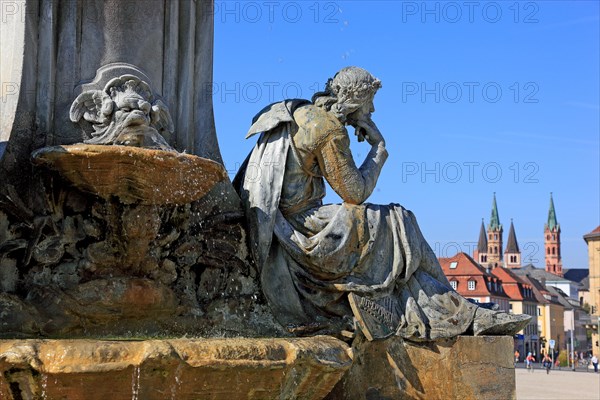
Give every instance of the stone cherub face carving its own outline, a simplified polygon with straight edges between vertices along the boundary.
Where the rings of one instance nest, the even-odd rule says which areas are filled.
[[[166,141],[164,136],[173,133],[174,129],[172,120],[167,107],[161,100],[156,99],[148,84],[134,75],[123,75],[108,82],[103,90],[92,90],[81,93],[72,104],[70,111],[70,119],[74,122],[86,121],[92,124],[93,130],[90,138],[83,141],[88,144],[125,145],[171,151],[175,151]]]

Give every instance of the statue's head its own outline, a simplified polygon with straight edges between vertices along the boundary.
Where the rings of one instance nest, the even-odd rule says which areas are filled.
[[[144,125],[149,126],[151,123],[151,116],[153,97],[154,97],[149,87],[146,83],[135,77],[128,77],[124,79],[122,77],[111,80],[107,85],[105,90],[112,100],[114,104],[114,120],[123,127],[132,126],[140,126]]]
[[[333,112],[344,122],[347,116],[363,106],[366,102],[372,102],[374,95],[381,86],[381,81],[376,78],[367,71],[361,68],[352,66],[341,69],[333,78],[328,80],[324,91],[316,93],[312,99],[314,104]]]
[[[92,90],[81,93],[72,104],[70,111],[70,119],[74,122],[86,122],[91,124],[93,129],[92,137],[83,142],[94,144],[123,144],[162,149],[172,149],[163,138],[173,132],[173,123],[167,107],[161,100],[157,99],[149,85],[135,75],[123,75],[109,81],[102,90]]]

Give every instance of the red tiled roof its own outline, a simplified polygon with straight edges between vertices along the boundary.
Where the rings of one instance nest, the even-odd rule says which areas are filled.
[[[536,301],[541,304],[546,304],[551,302],[547,299],[543,295],[551,295],[540,282],[536,279],[528,275],[525,275],[520,278],[528,282],[532,287],[533,291]]]
[[[497,267],[492,270],[492,274],[502,280],[505,293],[513,300],[528,301],[534,301],[533,289],[531,284],[515,274],[513,271],[503,267]],[[531,289],[531,295],[524,296],[524,289]]]
[[[524,298],[521,293],[520,289],[518,285],[510,284],[506,285],[505,283],[504,288],[505,293],[509,296],[511,300],[524,300]]]
[[[466,276],[462,277],[453,277],[449,280],[457,280],[457,292],[463,296],[467,297],[480,296],[491,296],[496,295],[488,290],[486,283],[483,276],[477,276],[469,277]],[[475,281],[475,290],[468,290],[468,281],[471,280]]]
[[[491,270],[492,274],[497,276],[498,278],[502,279],[503,283],[513,283],[528,284],[528,283],[524,281],[512,271],[506,268],[502,267],[498,267]]]
[[[483,275],[486,273],[485,269],[477,264],[470,256],[465,253],[461,252],[452,257],[448,258],[440,258],[438,259],[445,275],[448,277],[456,275]],[[450,264],[453,262],[457,262],[457,267],[453,269],[450,268]]]
[[[443,271],[449,281],[457,281],[457,286],[456,291],[463,296],[468,297],[493,296],[506,298],[506,295],[499,291],[496,291],[492,285],[492,290],[488,289],[487,283],[488,281],[501,283],[498,278],[489,273],[469,256],[465,253],[459,253],[454,256],[447,258],[438,258]],[[476,281],[475,290],[468,290],[468,281],[472,280]],[[456,267],[451,269],[450,264],[456,262]]]
[[[589,233],[585,234],[583,237],[586,242],[588,241],[588,239],[596,238],[600,237],[600,226],[598,226],[598,227]]]

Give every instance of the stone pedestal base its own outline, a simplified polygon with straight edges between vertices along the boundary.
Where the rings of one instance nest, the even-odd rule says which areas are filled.
[[[356,339],[351,352],[346,344],[334,338],[323,336],[297,339],[192,339],[129,341],[69,340],[0,340],[0,399],[88,400],[123,399],[143,400],[188,399],[287,399],[370,400],[425,399],[498,400],[515,398],[515,376],[512,361],[513,345],[511,337],[459,337],[453,340],[420,346],[395,338],[370,343],[362,337]]]
[[[125,399],[143,400],[188,399],[323,399],[351,365],[348,345],[332,337],[314,337],[298,339],[193,339],[130,341],[66,340],[0,340],[0,399],[88,400]]]
[[[513,364],[513,338],[508,336],[489,337],[474,337],[462,336],[452,340],[419,345],[396,338],[375,342],[368,342],[362,337],[357,338],[353,344],[353,365],[328,396],[327,400],[379,400],[420,399],[501,400],[515,399],[515,374]]]

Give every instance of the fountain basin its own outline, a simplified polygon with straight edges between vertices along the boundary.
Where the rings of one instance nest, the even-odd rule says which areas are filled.
[[[14,399],[28,398],[81,400],[110,399],[228,399],[323,399],[351,365],[350,350],[345,343],[332,337],[321,336],[309,338],[292,338],[252,339],[242,338],[220,339],[186,339],[130,341],[70,340],[0,340],[0,399]]]
[[[41,148],[32,153],[33,164],[45,166],[56,171],[64,178],[82,191],[96,195],[106,200],[116,197],[124,204],[164,205],[169,204],[178,205],[190,203],[203,197],[219,182],[227,178],[227,173],[222,165],[216,162],[193,155],[128,146],[76,144]]]

